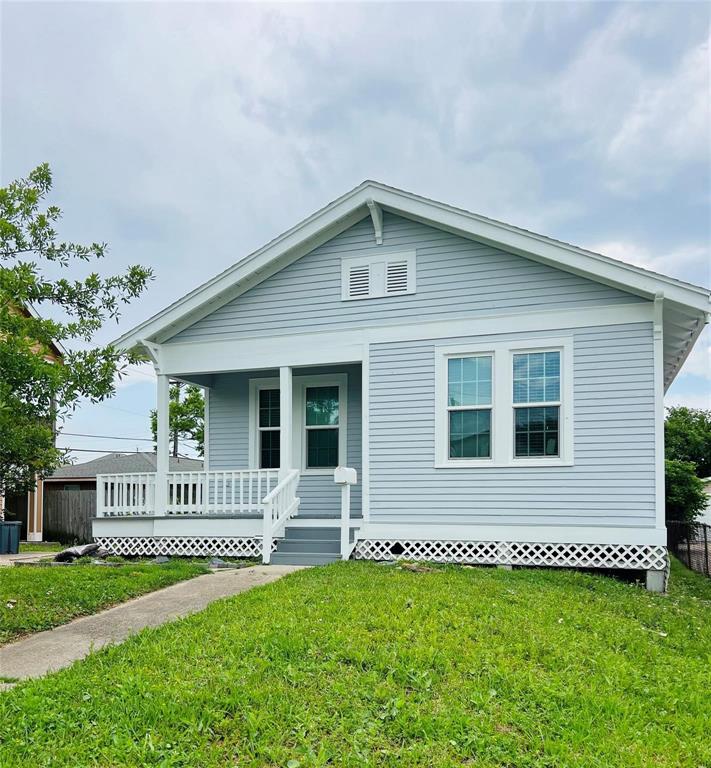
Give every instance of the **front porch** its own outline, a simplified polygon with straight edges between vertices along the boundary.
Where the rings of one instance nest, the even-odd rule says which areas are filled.
[[[157,457],[155,473],[97,475],[97,515],[93,522],[93,537],[118,554],[258,556],[267,564],[281,541],[285,552],[303,554],[309,541],[315,553],[349,558],[355,543],[354,531],[361,518],[360,488],[354,494],[353,510],[341,503],[341,490],[334,482],[334,467],[349,464],[361,469],[361,364],[251,370],[175,376],[159,373],[157,387]],[[169,377],[204,387],[206,399],[205,432],[205,465],[202,471],[168,472],[169,442]],[[288,534],[298,528],[312,528],[310,535]]]

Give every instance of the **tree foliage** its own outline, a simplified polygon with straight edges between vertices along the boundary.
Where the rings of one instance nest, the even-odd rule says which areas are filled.
[[[704,478],[711,476],[711,411],[681,407],[669,408],[665,424],[665,453],[667,459],[695,463],[696,473],[699,477]]]
[[[696,475],[694,463],[675,460],[665,460],[665,474],[666,494],[665,505],[667,521],[677,521],[692,522],[702,513],[708,502],[708,496],[705,492],[702,480]]]
[[[62,211],[54,205],[43,207],[53,184],[49,166],[43,163],[27,176],[0,189],[0,494],[33,489],[36,477],[50,473],[61,461],[61,451],[54,448],[54,422],[72,410],[82,398],[96,403],[114,394],[116,373],[138,358],[109,346],[92,346],[93,337],[106,320],[118,320],[122,306],[139,296],[152,276],[150,270],[140,266],[129,267],[124,274],[102,277],[95,271],[80,279],[54,276],[69,267],[103,258],[108,251],[105,243],[85,245],[60,240],[56,229]],[[57,359],[56,345],[67,345],[62,362]]]
[[[188,439],[197,442],[196,449],[200,456],[204,456],[204,397],[200,387],[193,385],[188,385],[183,388],[182,383],[173,383],[170,388],[169,417],[169,432],[173,448],[172,452],[174,456],[178,456],[178,445],[180,440]],[[157,413],[154,409],[151,413],[151,428],[154,442],[157,442]]]

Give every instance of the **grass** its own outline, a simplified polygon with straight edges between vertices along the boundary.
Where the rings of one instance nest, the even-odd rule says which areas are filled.
[[[582,768],[636,768],[711,765],[711,707],[711,583],[674,565],[672,593],[665,598],[603,576],[561,571],[443,568],[424,573],[354,562],[298,572],[278,582],[211,605],[207,610],[169,626],[145,631],[119,646],[105,649],[73,667],[0,695],[0,765],[12,766],[218,766],[302,768],[320,766]]]
[[[57,542],[21,542],[19,549],[20,553],[55,553],[61,551],[67,547]]]
[[[166,564],[128,563],[116,566],[100,566],[88,564],[54,567],[48,565],[7,567],[0,569],[0,645],[27,634],[47,629],[65,623],[78,616],[87,615],[128,599],[206,572],[205,564],[172,560]]]

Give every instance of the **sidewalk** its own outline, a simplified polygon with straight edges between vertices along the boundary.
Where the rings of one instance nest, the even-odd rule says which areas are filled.
[[[253,587],[273,582],[285,575],[300,569],[304,566],[270,565],[220,571],[191,579],[131,600],[94,615],[78,619],[54,629],[35,634],[0,648],[0,677],[24,679],[38,677],[67,666],[108,644],[120,642],[146,627],[154,627],[201,610],[213,601],[249,590]]]
[[[7,567],[12,566],[16,563],[35,563],[44,560],[52,560],[56,552],[42,553],[44,552],[27,552],[23,553],[8,555],[0,555],[0,567]]]

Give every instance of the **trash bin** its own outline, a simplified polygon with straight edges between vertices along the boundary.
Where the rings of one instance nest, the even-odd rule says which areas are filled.
[[[18,554],[19,550],[20,536],[22,522],[18,521],[0,521],[0,554]]]

